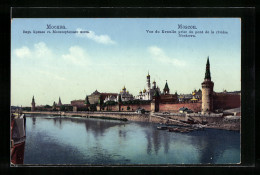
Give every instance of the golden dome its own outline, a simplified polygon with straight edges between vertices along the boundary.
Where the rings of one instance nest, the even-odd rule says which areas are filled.
[[[144,94],[146,91],[146,89],[144,89],[143,92]]]
[[[141,89],[139,93],[141,94],[142,93]]]
[[[126,90],[125,85],[122,89],[122,90]]]
[[[147,77],[150,77],[149,72],[148,70],[148,74]]]

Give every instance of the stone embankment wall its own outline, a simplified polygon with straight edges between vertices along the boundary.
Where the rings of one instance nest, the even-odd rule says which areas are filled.
[[[70,112],[66,113],[62,112],[48,112],[37,111],[33,112],[24,112],[22,113],[35,114],[60,115],[71,116],[75,116],[88,117],[92,116],[101,117],[108,117],[120,119],[125,119],[125,118],[130,121],[148,122],[157,123],[165,123],[174,124],[189,125],[181,122],[182,121],[186,121],[189,119],[196,121],[200,123],[205,122],[207,122],[206,128],[224,129],[231,130],[240,130],[240,118],[233,120],[235,119],[228,119],[224,117],[221,115],[212,114],[208,115],[203,115],[195,114],[197,115],[189,114],[179,114],[179,113],[168,115],[164,115],[160,113],[139,114],[131,112],[77,112]]]

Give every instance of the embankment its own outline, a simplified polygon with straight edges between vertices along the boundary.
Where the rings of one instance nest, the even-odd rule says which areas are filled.
[[[240,119],[228,119],[224,117],[221,115],[203,115],[181,114],[177,114],[179,113],[174,114],[166,115],[159,113],[155,113],[139,114],[132,112],[60,112],[40,111],[36,111],[32,112],[24,112],[22,113],[33,114],[43,114],[52,115],[71,116],[92,117],[90,116],[96,117],[100,117],[101,119],[105,117],[113,118],[122,120],[126,119],[130,121],[148,122],[157,123],[165,123],[172,124],[185,125],[189,125],[187,124],[182,122],[182,121],[186,121],[189,119],[194,121],[198,123],[208,123],[203,127],[208,128],[222,129],[229,130],[240,130]]]

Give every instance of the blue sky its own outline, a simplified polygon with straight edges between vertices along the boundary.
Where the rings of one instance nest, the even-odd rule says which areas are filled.
[[[204,78],[206,59],[210,58],[212,80],[215,84],[214,91],[220,92],[224,89],[230,91],[241,90],[241,22],[239,18],[123,18],[113,18],[57,19],[15,19],[11,22],[11,105],[17,105],[30,106],[32,96],[35,95],[36,105],[51,104],[60,97],[63,103],[68,103],[72,100],[81,99],[95,91],[118,93],[124,85],[134,96],[146,87],[146,74],[150,71],[151,83],[154,79],[162,90],[167,80],[171,93],[190,93],[195,89],[199,89]],[[169,30],[174,30],[178,32],[178,24],[197,26],[196,31],[227,31],[229,34],[197,34],[195,38],[187,37],[180,37],[176,34],[168,33],[147,33],[146,30],[154,31]],[[22,31],[47,31],[46,24],[57,25],[64,25],[69,31],[89,31],[89,34],[33,34],[26,34]]]

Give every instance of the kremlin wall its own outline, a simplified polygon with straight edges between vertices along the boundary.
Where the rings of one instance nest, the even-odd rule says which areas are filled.
[[[227,92],[225,91],[220,93],[214,92],[214,82],[211,81],[209,58],[208,57],[206,65],[206,70],[204,80],[202,83],[202,90],[195,91],[191,94],[185,95],[182,94],[178,95],[177,92],[174,94],[170,94],[170,89],[168,85],[167,80],[164,88],[162,93],[157,85],[156,87],[156,82],[154,81],[151,87],[149,72],[147,76],[146,88],[142,91],[135,97],[127,91],[124,86],[122,90],[119,94],[115,93],[101,93],[96,90],[90,95],[86,96],[85,100],[74,100],[69,104],[64,106],[70,106],[74,112],[83,110],[84,111],[123,111],[134,112],[139,109],[143,109],[150,112],[179,112],[179,108],[188,108],[194,112],[209,113],[214,112],[217,110],[222,110],[236,108],[240,107],[241,98],[240,91],[234,92]],[[54,103],[52,109],[56,109],[60,110],[62,105],[60,98],[58,104]],[[37,107],[35,107],[35,101],[33,96],[31,111],[37,110]]]

